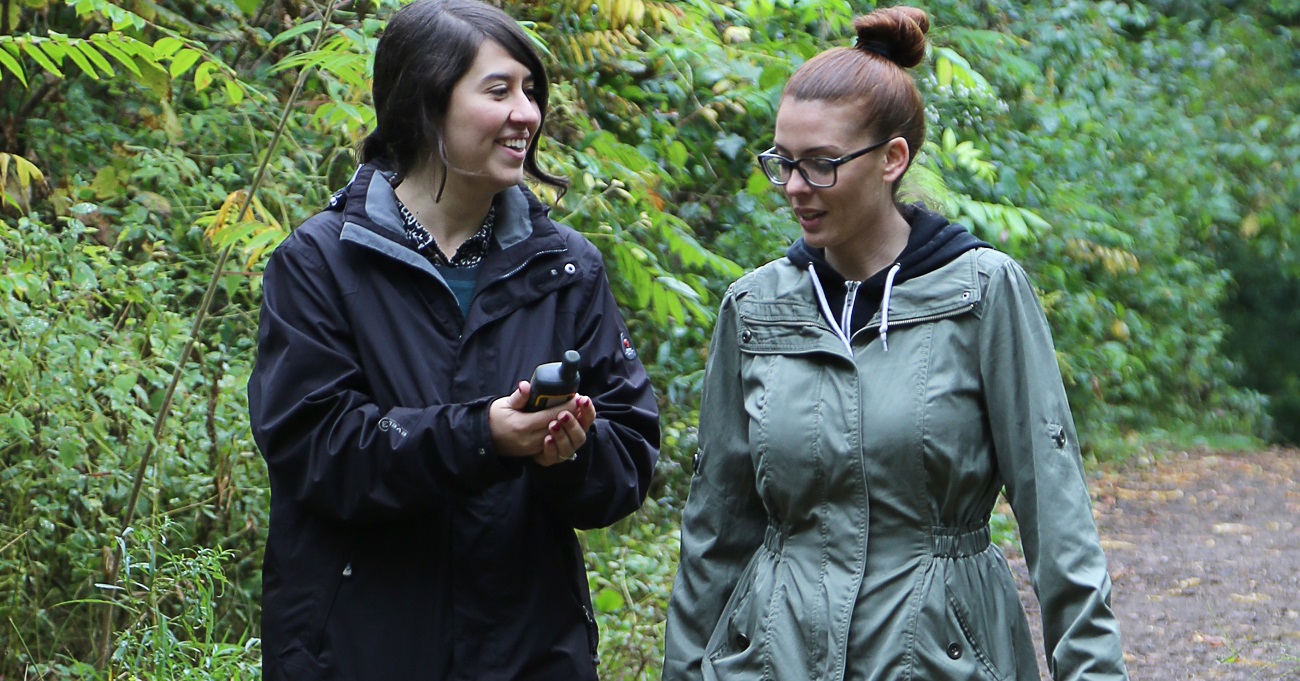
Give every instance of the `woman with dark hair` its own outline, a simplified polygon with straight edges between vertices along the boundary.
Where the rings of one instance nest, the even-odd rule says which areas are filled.
[[[596,633],[583,557],[574,530],[610,525],[642,504],[659,450],[656,401],[611,294],[599,252],[577,232],[556,223],[522,183],[525,174],[563,190],[565,183],[539,169],[535,156],[548,98],[548,78],[526,34],[501,10],[474,0],[419,0],[395,13],[377,45],[373,91],[377,120],[352,181],[276,249],[265,270],[258,359],[248,386],[252,429],[269,469],[272,511],[264,565],[263,666],[265,679],[596,679]],[[580,354],[577,393],[534,410],[528,379],[537,365],[558,360],[570,349]]]
[[[1015,262],[932,211],[896,201],[897,186],[925,139],[925,108],[907,70],[924,59],[928,17],[918,9],[893,6],[857,19],[857,46],[828,49],[799,68],[784,89],[776,119],[773,148],[758,157],[769,180],[784,190],[802,233],[784,256],[736,281],[724,297],[707,364],[695,474],[683,518],[680,564],[668,613],[664,679],[848,679],[852,680],[1039,679],[1039,669],[1025,614],[1005,558],[990,538],[989,517],[1003,488],[1015,514],[1030,575],[1041,606],[1047,665],[1054,679],[1127,679],[1103,552],[1095,529],[1077,442],[1047,322],[1025,273]]]

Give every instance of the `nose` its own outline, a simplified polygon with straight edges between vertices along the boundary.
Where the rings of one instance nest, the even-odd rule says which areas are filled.
[[[816,188],[807,182],[800,170],[796,169],[790,176],[783,188],[785,193],[788,198],[792,198],[796,196],[806,196],[812,193]]]
[[[519,91],[514,99],[514,105],[509,117],[511,123],[527,127],[531,131],[535,131],[540,124],[540,108],[537,102],[522,91]]]

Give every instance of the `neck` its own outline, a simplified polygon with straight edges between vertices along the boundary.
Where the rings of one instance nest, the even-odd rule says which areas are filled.
[[[461,191],[455,191],[449,181],[440,200],[435,201],[440,183],[439,173],[426,167],[410,172],[395,190],[398,198],[434,238],[442,252],[450,255],[466,240],[480,228],[492,204],[493,195],[474,195]]]
[[[876,273],[892,265],[906,247],[911,227],[893,204],[878,220],[865,226],[862,235],[850,243],[826,248],[826,262],[850,281],[864,281]]]

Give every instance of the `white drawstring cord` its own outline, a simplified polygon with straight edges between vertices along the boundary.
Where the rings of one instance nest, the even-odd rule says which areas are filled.
[[[889,312],[889,305],[893,286],[894,278],[901,268],[901,264],[895,263],[891,268],[887,275],[881,307],[881,320],[880,335],[882,342],[884,351],[888,352],[887,336]]]
[[[853,353],[850,340],[840,325],[836,322],[836,317],[831,310],[815,269],[814,265],[810,263],[808,268],[818,300],[824,315],[835,333],[843,342],[851,357]]]

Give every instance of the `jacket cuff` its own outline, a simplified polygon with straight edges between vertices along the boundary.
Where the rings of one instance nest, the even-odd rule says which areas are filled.
[[[470,426],[467,430],[472,434],[466,448],[477,463],[477,467],[492,481],[514,478],[522,474],[527,457],[510,457],[497,455],[492,438],[489,419],[490,405],[500,396],[490,396],[471,402],[466,405]]]

